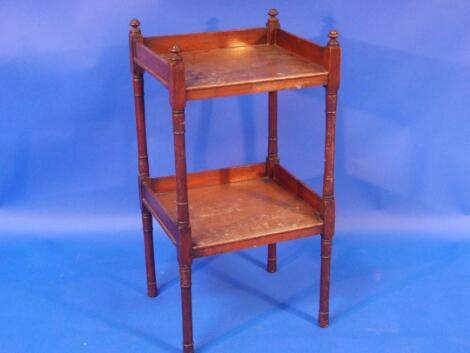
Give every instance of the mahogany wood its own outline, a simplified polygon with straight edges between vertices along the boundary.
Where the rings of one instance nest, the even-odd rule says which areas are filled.
[[[279,163],[278,151],[277,134],[277,91],[268,93],[268,152],[266,160],[266,170],[267,174],[271,179],[273,176],[273,170],[275,166]],[[277,268],[276,243],[268,244],[267,267],[267,271],[271,273],[276,272]],[[269,28],[270,21],[268,21],[268,30]]]
[[[187,174],[188,193],[191,207],[190,211],[193,255],[200,256],[211,255],[233,250],[230,246],[222,246],[218,243],[210,246],[204,246],[195,242],[198,237],[204,238],[209,235],[219,243],[220,233],[228,233],[224,219],[219,219],[223,212],[218,210],[224,206],[234,223],[235,217],[239,217],[239,225],[241,230],[234,229],[231,233],[231,240],[243,248],[242,244],[247,243],[246,247],[269,244],[269,239],[263,236],[258,237],[254,229],[247,230],[246,219],[250,217],[260,217],[256,210],[259,209],[270,214],[275,212],[265,210],[269,205],[271,194],[262,194],[263,186],[258,183],[268,181],[265,162],[240,166]],[[176,185],[176,179],[173,175],[168,177],[150,178],[143,185],[143,193],[144,203],[167,232],[174,243],[178,236],[175,231],[177,218],[175,205]],[[312,211],[320,220],[321,200],[319,196],[280,165],[276,165],[273,176],[274,192],[278,191],[282,194],[274,197],[286,200],[293,199],[293,205],[281,204],[282,207],[297,207],[296,204],[305,202]],[[220,226],[222,230],[216,228],[217,223],[212,224],[207,213],[201,221],[201,227],[195,225],[193,213],[209,212],[211,207],[215,209],[214,217]],[[246,202],[248,206],[240,207],[239,211],[245,213],[236,216],[231,208],[236,202]],[[250,188],[255,191],[245,192],[244,200],[239,201],[240,196],[236,194],[236,188]],[[322,231],[323,221],[320,228],[317,223],[308,235],[316,234]],[[286,223],[294,221],[283,214],[280,210],[281,218],[286,218]],[[209,202],[211,198],[220,198],[213,206]],[[233,199],[230,196],[229,188],[235,189]],[[251,239],[251,235],[257,238],[255,242]],[[269,228],[270,233],[274,233],[274,228]],[[250,195],[256,199],[254,201],[250,200]],[[253,182],[253,184],[244,184],[244,182]],[[200,235],[195,235],[199,228]],[[210,251],[202,248],[211,247]],[[285,193],[292,194],[287,198]],[[220,185],[219,190],[213,188]],[[258,202],[256,208],[253,202]],[[267,204],[260,204],[261,200]],[[280,240],[287,240],[283,236]],[[212,195],[204,195],[208,192]]]
[[[149,297],[156,297],[158,293],[157,291],[155,269],[155,265],[153,247],[153,228],[151,215],[145,208],[142,212],[142,218],[144,237],[145,258],[146,262],[147,274],[147,292]]]
[[[319,326],[326,327],[329,322],[329,290],[332,242],[335,220],[334,177],[334,157],[337,93],[339,88],[341,52],[335,31],[330,31],[328,46],[321,46],[282,30],[277,19],[278,12],[271,8],[265,28],[151,37],[143,37],[137,20],[131,20],[129,37],[131,68],[133,82],[138,148],[139,191],[143,224],[148,292],[151,297],[157,294],[154,262],[152,216],[158,221],[177,248],[180,277],[184,353],[194,353],[192,318],[191,271],[192,259],[261,245],[268,246],[268,272],[276,272],[276,243],[321,233],[321,256]],[[185,105],[190,100],[252,93],[268,92],[268,150],[266,162],[187,174],[186,165],[185,126]],[[277,104],[278,90],[324,85],[326,94],[326,123],[323,192],[322,198],[285,169],[279,162],[278,147]],[[172,111],[175,169],[175,176],[153,178],[149,177],[143,91],[143,72],[148,72],[167,87]]]
[[[279,28],[276,35],[276,45],[280,46],[286,50],[293,52],[311,62],[318,63],[324,67],[327,62],[324,61],[324,48],[312,42],[297,36]]]
[[[278,150],[277,117],[277,91],[268,93],[268,152],[266,160],[266,171],[268,176],[272,177],[274,168],[279,162]]]
[[[178,232],[178,241],[177,245],[180,275],[181,298],[182,306],[183,340],[183,353],[193,353],[192,305],[191,282],[191,266],[192,262],[191,251],[191,230],[189,220],[188,191],[187,182],[186,156],[185,139],[185,89],[184,66],[183,59],[180,54],[181,48],[176,44],[170,48],[170,71],[169,84],[170,104],[172,108],[173,131],[174,141],[175,174],[176,180],[176,196],[172,200],[176,199],[176,221]]]
[[[249,93],[256,89],[258,84],[277,84],[278,89],[292,88],[292,80],[301,78],[306,79],[316,79],[316,83],[320,78],[326,79],[327,71],[321,66],[313,63],[281,47],[274,45],[259,44],[255,45],[181,52],[185,66],[185,80],[188,93],[188,99],[192,99],[204,97],[204,92],[217,89],[217,93],[229,90],[229,96],[234,94],[229,89],[238,89],[240,94]],[[168,60],[169,54],[160,54],[163,59]],[[251,84],[252,88],[246,87]]]
[[[239,82],[235,84],[209,87],[199,87],[195,89],[188,89],[187,94],[187,100],[195,100],[212,98],[217,97],[232,96],[265,92],[292,89],[299,89],[314,86],[324,86],[327,82],[327,77],[323,72],[317,76],[305,77],[293,77],[281,79],[269,78],[269,77],[264,81]]]
[[[277,91],[268,92],[268,153],[266,161],[266,166],[267,174],[271,179],[273,176],[273,169],[275,165],[279,163],[277,137]],[[280,28],[280,24],[277,18],[278,12],[275,8],[268,11],[269,18],[266,24],[267,28],[267,43],[270,45],[274,45],[276,41],[277,30]],[[274,273],[277,269],[277,263],[276,244],[272,243],[268,245],[267,264],[267,272]]]
[[[133,77],[133,87],[137,134],[138,156],[138,183],[141,206],[142,219],[144,238],[145,260],[146,265],[148,296],[153,297],[157,296],[157,288],[155,270],[152,220],[148,211],[143,203],[142,192],[142,183],[149,175],[149,166],[147,148],[145,118],[144,87],[143,84],[143,71],[134,63],[133,59],[135,51],[135,47],[141,43],[143,39],[139,26],[140,24],[138,20],[133,20],[131,23],[131,29],[129,33],[129,39],[131,58],[131,70]]]
[[[275,180],[286,189],[294,193],[303,200],[316,210],[322,215],[322,200],[320,196],[313,190],[294,176],[280,164],[275,166],[273,175]]]
[[[151,49],[140,43],[135,43],[135,53],[134,62],[136,63],[143,69],[151,74],[166,86],[168,86],[169,74],[169,70],[170,70],[168,62],[164,60],[159,56],[154,53]]]
[[[192,246],[193,250],[216,247],[230,243],[242,242],[256,238],[267,238],[256,244],[269,244],[269,236],[273,234],[293,232],[307,228],[315,228],[318,232],[322,230],[323,222],[318,211],[301,199],[295,194],[285,189],[274,180],[266,177],[256,179],[232,183],[193,188],[189,189]],[[175,208],[175,191],[154,194],[171,219],[177,219]]]
[[[328,83],[326,87],[326,123],[325,146],[325,160],[323,186],[323,216],[325,223],[321,238],[321,259],[320,292],[319,325],[326,328],[329,324],[329,299],[330,277],[332,242],[335,224],[334,172],[335,136],[337,97],[337,91],[339,87],[340,73],[339,68],[341,51],[337,40],[338,34],[336,31],[330,31],[328,45],[325,50],[325,59],[326,65],[330,73],[328,79]]]
[[[142,201],[147,210],[150,212],[164,230],[174,244],[178,244],[178,239],[179,235],[176,220],[170,218],[158,199],[153,194],[153,192],[147,183],[143,183],[142,190]]]
[[[259,237],[257,238],[236,240],[230,243],[222,243],[212,247],[194,248],[193,253],[192,252],[194,258],[209,256],[230,252],[261,246],[265,246],[271,243],[276,243],[308,237],[316,235],[320,233],[324,224],[320,223],[311,227],[278,233],[272,233],[268,236]]]
[[[198,187],[232,183],[255,179],[262,177],[266,175],[266,167],[265,163],[256,163],[241,166],[198,172],[188,174],[187,180],[188,188],[194,188]],[[176,176],[164,176],[166,177],[151,178],[150,180],[151,186],[154,192],[159,193],[176,190]]]
[[[266,44],[267,38],[266,28],[252,28],[254,29],[237,30],[210,32],[164,36],[158,36],[146,37],[143,41],[146,47],[159,54],[167,55],[170,47],[176,43],[181,47],[183,52],[203,50],[208,50],[220,48],[231,48],[255,45],[260,44]]]

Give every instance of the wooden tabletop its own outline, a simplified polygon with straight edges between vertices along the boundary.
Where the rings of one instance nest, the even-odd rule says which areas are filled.
[[[310,229],[324,224],[317,210],[293,193],[287,190],[268,177],[258,179],[189,189],[190,213],[193,245],[196,250],[265,236],[271,234],[282,233],[303,229]],[[155,195],[170,217],[176,222],[175,191]]]
[[[253,29],[187,34],[181,35],[145,37],[135,45],[134,62],[169,87],[171,62],[176,58],[184,79],[185,99],[189,100],[292,89],[315,86],[323,86],[327,84],[330,74],[326,65],[326,52],[324,47],[280,29],[276,30],[275,40],[268,40],[267,30],[262,28]]]
[[[244,46],[229,48],[220,48],[205,50],[181,51],[185,68],[186,90],[191,91],[228,86],[247,85],[285,80],[323,76],[327,74],[325,68],[287,50],[276,45],[257,44],[259,45]],[[159,54],[168,60],[170,54]]]

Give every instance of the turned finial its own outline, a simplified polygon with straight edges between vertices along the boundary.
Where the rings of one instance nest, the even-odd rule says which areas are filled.
[[[266,24],[268,32],[267,41],[268,44],[274,44],[275,38],[275,33],[274,33],[276,29],[280,28],[280,24],[278,18],[276,17],[279,13],[276,9],[272,8],[268,12],[269,17]]]
[[[140,21],[137,19],[132,19],[129,24],[131,28],[131,30],[130,28],[131,33],[141,33],[139,26],[140,26]]]
[[[329,40],[328,42],[328,46],[339,46],[337,39],[339,35],[339,33],[335,30],[333,30],[328,33]]]
[[[173,54],[171,54],[170,59],[172,61],[182,61],[183,58],[182,57],[180,54],[181,52],[181,48],[179,45],[175,44],[168,50]]]
[[[267,23],[268,26],[272,25],[277,26],[279,25],[279,21],[276,16],[280,13],[275,9],[273,8],[268,11],[268,13],[269,17]]]
[[[277,9],[273,8],[268,11],[268,15],[270,16],[270,20],[274,19],[275,21],[275,18],[279,13]]]

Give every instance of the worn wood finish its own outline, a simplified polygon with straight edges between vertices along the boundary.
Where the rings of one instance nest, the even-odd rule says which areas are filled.
[[[221,232],[231,232],[233,243],[237,243],[240,249],[246,242],[246,247],[269,244],[270,232],[274,234],[274,229],[266,230],[268,237],[256,233],[254,229],[248,228],[246,222],[240,221],[249,217],[260,217],[253,209],[259,209],[264,210],[271,201],[269,192],[264,196],[261,185],[271,179],[267,177],[265,162],[241,166],[193,173],[189,173],[187,177],[188,193],[190,201],[190,216],[191,222],[193,255],[200,256],[211,255],[232,250],[230,242],[218,241]],[[175,206],[176,180],[174,176],[147,179],[143,189],[144,202],[169,235],[174,243],[177,214]],[[277,198],[283,198],[289,200],[286,194],[295,201],[293,205],[306,203],[313,211],[315,219],[320,218],[321,206],[321,199],[315,192],[311,190],[280,165],[276,165],[273,176],[274,186],[274,196],[278,190]],[[238,202],[248,203],[247,205],[238,207],[242,213],[246,211],[247,215],[240,214],[238,219],[241,233],[235,228],[230,231],[223,226],[225,220],[219,218],[223,211],[218,209],[223,207],[222,202],[226,207],[226,213],[236,222],[231,213],[235,212],[228,207]],[[209,215],[201,217],[200,221],[194,219],[194,213],[208,212],[210,206],[215,209],[214,217],[221,225],[222,230],[217,229],[208,219]],[[210,239],[217,240],[216,244],[197,244],[198,235],[194,232],[199,232],[203,238],[210,234]],[[315,223],[309,231],[308,235],[318,234],[323,228],[323,222]],[[220,198],[212,207],[209,202],[212,198]],[[241,194],[235,191],[249,188]],[[281,241],[293,238],[282,236]],[[279,213],[283,219],[283,210],[279,208]],[[194,223],[201,223],[201,228]],[[291,218],[285,222],[293,222]],[[199,195],[197,200],[193,195]],[[252,184],[245,184],[245,182],[252,182]],[[280,204],[289,208],[289,205]],[[256,239],[251,239],[250,234]],[[232,200],[231,194],[235,195]],[[240,201],[242,197],[246,198]]]
[[[193,256],[194,258],[210,256],[256,247],[265,246],[271,243],[276,243],[318,235],[323,227],[322,223],[311,227],[278,233],[271,233],[270,235],[266,236],[248,239],[243,239],[227,243],[220,244],[216,246],[211,247],[195,248],[193,251]]]
[[[195,100],[212,98],[217,97],[232,96],[281,90],[298,89],[315,86],[324,86],[327,82],[327,75],[321,74],[322,75],[307,77],[298,77],[286,78],[278,80],[275,79],[263,81],[241,82],[232,85],[207,87],[199,88],[192,90],[188,90],[187,95],[187,100]]]
[[[278,46],[261,44],[257,45],[213,49],[207,50],[196,50],[182,53],[183,60],[185,65],[185,79],[188,99],[198,99],[212,96],[206,92],[218,92],[217,96],[224,95],[225,91],[230,92],[226,95],[233,95],[233,90],[237,89],[239,94],[251,93],[258,88],[259,83],[271,84],[275,83],[279,89],[297,88],[298,83],[291,84],[297,79],[310,79],[312,83],[322,79],[326,80],[327,73],[324,68]],[[168,59],[169,55],[161,54],[162,58]]]
[[[335,221],[334,178],[334,154],[337,96],[340,79],[340,49],[335,31],[330,32],[328,45],[324,47],[280,29],[276,10],[271,9],[265,28],[152,37],[143,37],[137,20],[132,20],[129,36],[131,69],[133,81],[138,147],[139,191],[141,203],[146,260],[148,292],[150,296],[157,295],[153,248],[152,216],[158,221],[177,248],[180,277],[184,353],[194,353],[192,318],[191,269],[194,258],[263,245],[268,247],[268,272],[276,272],[276,243],[321,233],[321,258],[319,324],[325,328],[329,322],[329,292],[332,243]],[[253,93],[268,92],[268,150],[266,162],[187,174],[186,165],[185,126],[185,106],[189,100]],[[326,115],[325,160],[322,198],[283,167],[279,161],[278,145],[277,106],[278,90],[324,85],[326,94]],[[148,72],[167,87],[172,113],[174,145],[175,175],[155,178],[149,176],[143,92],[143,72]]]
[[[290,192],[268,177],[251,180],[193,188],[189,188],[192,246],[194,250],[217,247],[221,245],[259,238],[268,238],[273,234],[291,232],[308,228],[316,228],[318,232],[324,224],[318,212],[295,194]],[[175,191],[154,194],[171,218],[176,220],[175,203]],[[264,239],[262,244],[269,244],[269,239]]]

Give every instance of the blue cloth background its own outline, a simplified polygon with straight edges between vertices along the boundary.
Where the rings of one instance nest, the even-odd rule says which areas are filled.
[[[429,0],[383,2],[303,1],[89,1],[2,1],[0,5],[0,263],[0,352],[179,352],[180,343],[180,310],[176,260],[173,248],[156,226],[156,259],[161,296],[152,300],[145,297],[145,282],[136,181],[136,143],[127,41],[128,21],[135,16],[141,20],[143,35],[151,35],[264,26],[269,7],[277,7],[282,28],[324,44],[330,29],[337,28],[343,50],[342,86],[340,91],[337,132],[336,187],[338,213],[333,266],[330,329],[323,330],[314,325],[317,310],[319,266],[318,237],[279,245],[279,271],[275,276],[264,273],[265,249],[256,249],[196,261],[194,278],[195,340],[199,352],[469,352],[470,206],[470,33],[468,26],[469,3],[462,0],[448,2]],[[187,106],[188,169],[192,171],[262,161],[266,156],[267,94],[191,102]],[[317,190],[321,190],[324,131],[324,91],[317,88],[279,93],[280,154],[282,163]],[[151,170],[156,175],[173,174],[172,138],[167,93],[151,77],[145,81]]]

